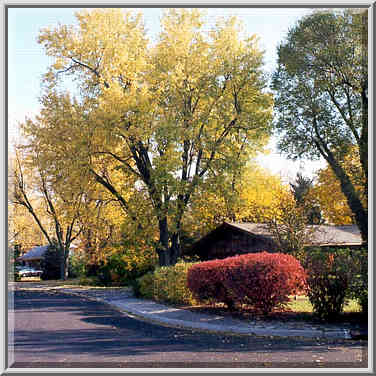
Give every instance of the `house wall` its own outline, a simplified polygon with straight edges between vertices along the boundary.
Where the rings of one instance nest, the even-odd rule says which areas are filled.
[[[274,244],[270,239],[259,236],[254,236],[238,231],[224,231],[215,237],[202,244],[195,252],[200,255],[202,260],[221,259],[237,255],[265,251],[272,252],[276,249]]]
[[[357,250],[366,248],[364,247],[365,246],[360,244],[358,245],[347,245],[345,244],[335,245],[336,244],[328,246],[326,245],[321,246],[319,245],[313,246],[309,246],[305,247],[306,250],[315,249],[319,248],[324,251],[326,251],[334,249],[344,249]]]
[[[220,226],[215,230],[200,241],[194,244],[188,255],[198,255],[201,260],[223,259],[224,258],[242,254],[260,252],[264,251],[271,252],[277,252],[277,247],[273,240],[266,236],[251,234],[236,228]],[[329,246],[321,245],[317,245],[312,247],[306,247],[306,249],[315,248],[321,248],[324,250],[328,248],[344,248],[357,249],[363,246],[359,245],[333,245]]]

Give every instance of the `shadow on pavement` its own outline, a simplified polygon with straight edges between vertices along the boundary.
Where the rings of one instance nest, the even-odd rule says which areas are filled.
[[[120,363],[123,356],[145,355],[159,353],[177,352],[198,353],[202,352],[233,353],[256,352],[260,354],[264,353],[283,352],[294,361],[294,357],[299,353],[308,351],[312,353],[323,352],[323,345],[328,353],[336,349],[330,350],[330,344],[348,349],[362,347],[367,343],[361,341],[331,340],[304,340],[281,338],[260,338],[244,336],[230,336],[202,333],[196,331],[179,329],[165,327],[133,319],[101,303],[62,294],[50,294],[33,292],[17,291],[15,295],[15,312],[33,308],[33,312],[37,311],[46,312],[73,313],[78,320],[87,323],[94,324],[97,328],[74,330],[60,330],[58,321],[55,330],[39,330],[32,328],[15,331],[15,352],[31,353],[37,351],[65,355],[81,353],[88,353],[92,356],[118,358]],[[350,366],[342,363],[342,367],[366,367],[359,364]],[[13,366],[19,366],[23,363],[17,363]],[[288,362],[286,367],[292,367]]]

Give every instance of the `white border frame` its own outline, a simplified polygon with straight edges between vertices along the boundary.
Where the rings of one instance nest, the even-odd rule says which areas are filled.
[[[1,61],[2,98],[1,103],[3,118],[3,124],[1,136],[4,141],[1,157],[1,170],[3,178],[1,186],[2,197],[7,198],[7,191],[5,175],[8,171],[7,162],[8,155],[7,150],[7,96],[5,83],[7,83],[5,58],[7,58],[6,43],[7,30],[5,30],[5,6],[46,7],[90,7],[131,6],[139,8],[146,7],[221,7],[225,6],[230,7],[264,8],[268,7],[299,8],[354,8],[367,7],[369,18],[369,73],[369,98],[373,104],[373,80],[374,32],[373,25],[375,13],[375,3],[368,1],[327,1],[323,0],[311,2],[297,1],[259,1],[250,3],[249,0],[238,0],[234,3],[209,0],[203,2],[196,0],[187,2],[173,1],[146,1],[132,2],[113,0],[109,4],[93,1],[53,1],[49,0],[35,2],[16,0],[1,0],[1,16],[3,28],[1,43],[4,58]],[[6,368],[7,336],[6,330],[9,328],[6,322],[6,312],[2,311],[3,317],[1,328],[4,340],[1,344],[5,347],[1,353],[1,362],[0,366],[2,373],[13,374],[27,373],[34,374],[62,374],[73,374],[146,373],[230,373],[258,373],[262,374],[269,373],[337,373],[344,374],[359,373],[373,374],[373,353],[374,349],[369,347],[369,363],[367,369],[329,368],[318,369],[314,368],[306,368],[302,369],[292,368],[281,369],[277,368],[253,369],[223,368],[212,368],[208,369],[198,368],[183,369],[179,368],[131,368],[127,369],[113,368],[104,369],[94,368],[73,368],[69,369],[59,368]],[[4,224],[1,228],[0,236],[4,241],[3,277],[1,281],[1,301],[8,303],[7,294],[7,256],[5,251],[7,236],[6,230],[7,226],[7,208],[3,200],[0,205],[0,211],[3,215]],[[370,192],[369,199],[369,223],[373,224],[373,183],[374,173],[372,168],[369,179]],[[369,286],[373,286],[373,279],[374,261],[373,252],[369,252]],[[369,156],[369,161],[373,161],[373,152],[374,134],[372,126],[369,131]],[[369,324],[373,323],[369,331],[369,344],[374,344],[373,308],[369,313]],[[369,225],[369,249],[373,250],[373,228]],[[369,123],[373,125],[373,109],[370,105]],[[374,291],[369,297],[370,307],[373,307]]]

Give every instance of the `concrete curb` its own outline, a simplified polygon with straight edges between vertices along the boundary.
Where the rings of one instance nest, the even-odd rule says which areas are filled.
[[[321,329],[283,329],[263,328],[231,326],[225,326],[207,323],[186,321],[177,319],[172,319],[141,311],[130,307],[125,304],[115,300],[107,301],[100,298],[88,296],[79,292],[69,291],[64,291],[64,289],[55,289],[51,288],[50,290],[70,295],[78,296],[90,300],[107,304],[118,311],[140,320],[151,323],[174,328],[196,330],[201,332],[225,335],[248,336],[263,337],[309,339],[352,339],[349,329],[333,329],[329,330]]]
[[[196,323],[189,322],[177,319],[168,319],[132,309],[122,307],[117,304],[116,306],[127,313],[139,318],[147,319],[159,324],[163,323],[169,326],[208,332],[219,334],[223,334],[242,335],[262,337],[314,338],[351,339],[349,331],[345,329],[328,331],[322,330],[303,329],[301,330],[297,329],[293,330],[289,329],[252,328],[252,327],[247,328],[234,326],[228,326],[224,327],[220,325],[196,322]]]

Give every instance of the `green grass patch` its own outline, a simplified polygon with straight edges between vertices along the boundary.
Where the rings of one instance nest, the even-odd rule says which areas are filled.
[[[37,284],[38,286],[42,286],[48,288],[77,288],[84,287],[88,289],[104,289],[109,288],[113,289],[116,288],[120,288],[124,289],[126,286],[116,286],[112,285],[108,286],[104,286],[99,283],[97,278],[93,277],[70,278],[65,280],[42,280],[38,277],[26,277],[21,279],[20,283],[25,283],[25,285],[28,283]]]
[[[292,297],[290,301],[287,305],[287,309],[297,313],[312,313],[313,309],[308,297],[304,296],[298,296],[296,300]],[[356,300],[352,299],[352,300],[347,301],[344,306],[344,312],[358,312],[362,311],[360,306]]]
[[[17,282],[37,282],[41,281],[40,277],[21,277],[21,279]]]
[[[63,280],[42,280],[38,277],[23,277],[20,282],[37,282],[39,286],[40,285],[48,287],[64,287],[79,286],[80,284],[80,279],[78,278]]]

